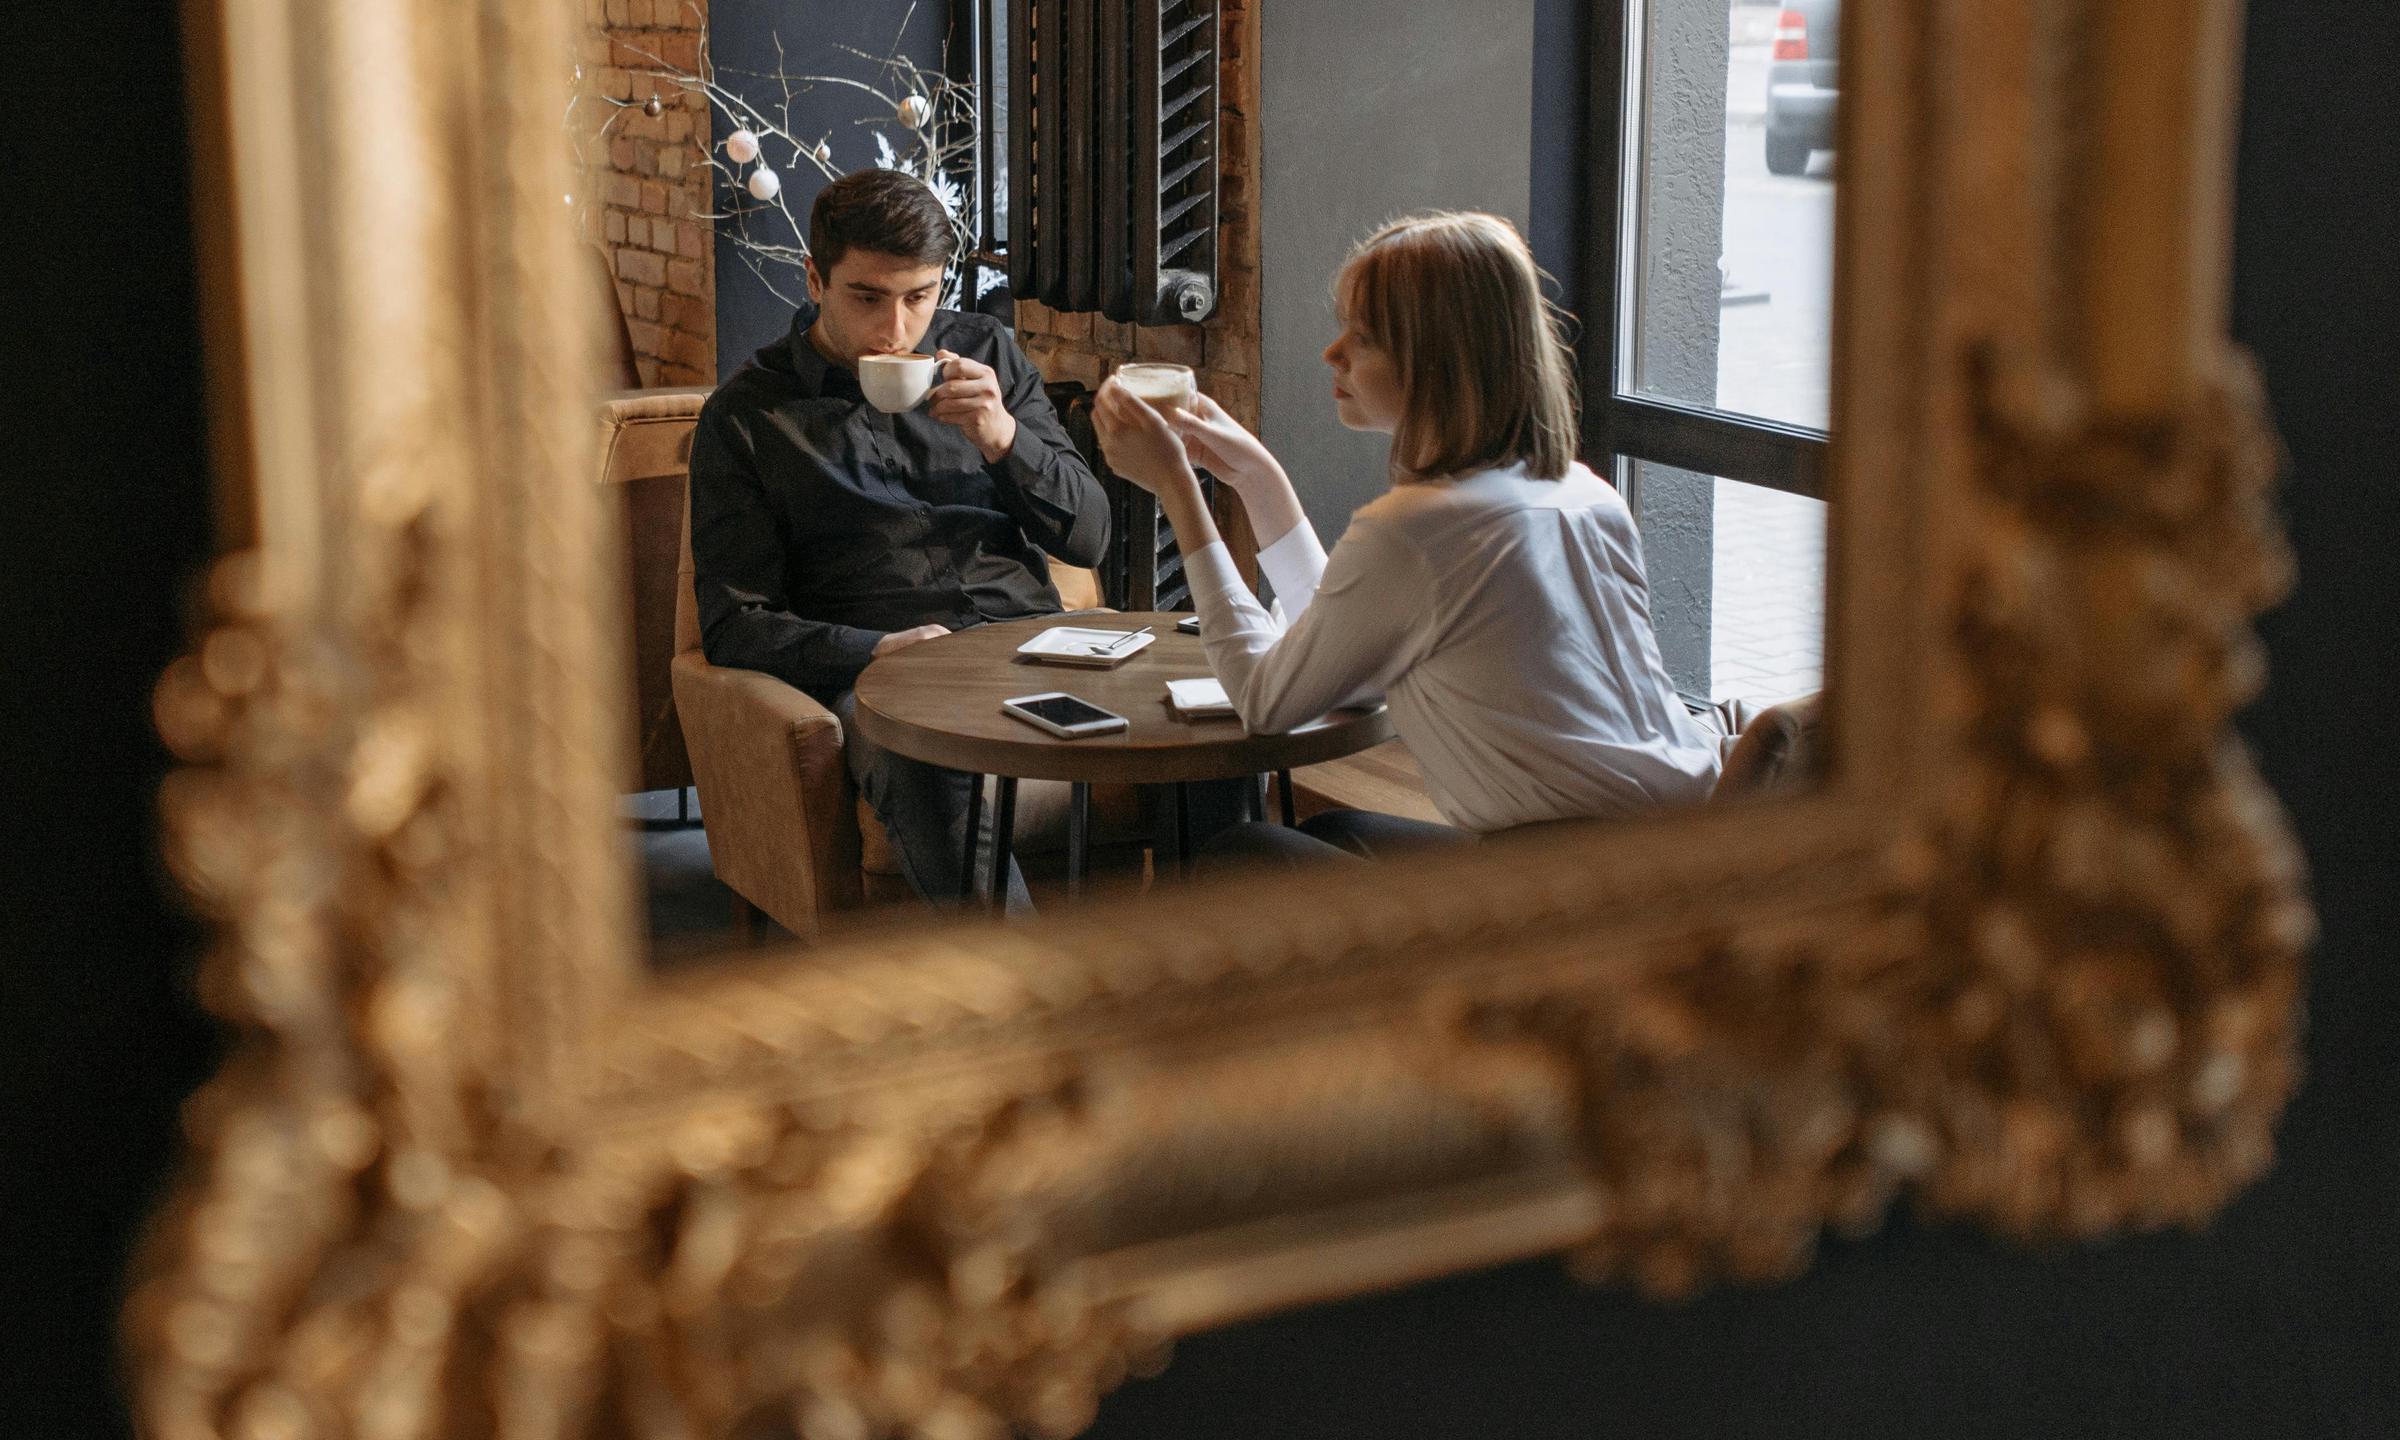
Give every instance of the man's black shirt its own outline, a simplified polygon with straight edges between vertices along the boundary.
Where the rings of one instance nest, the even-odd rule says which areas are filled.
[[[1044,555],[1086,567],[1098,563],[1108,536],[1107,499],[1044,396],[1042,378],[998,319],[984,315],[939,311],[919,348],[949,350],[993,367],[1018,431],[1010,454],[989,465],[962,430],[915,410],[888,416],[865,403],[853,371],[826,361],[807,337],[818,311],[802,306],[785,340],[762,350],[707,400],[694,437],[690,473],[693,560],[704,651],[713,664],[771,672],[827,704],[853,685],[883,635],[927,623],[960,628],[1060,610]]]

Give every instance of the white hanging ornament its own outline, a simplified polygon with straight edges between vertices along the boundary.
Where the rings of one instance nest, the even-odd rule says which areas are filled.
[[[774,170],[762,165],[749,175],[746,186],[749,194],[759,201],[772,201],[780,191],[780,179]]]
[[[726,136],[723,146],[729,158],[740,165],[756,160],[760,152],[758,137],[746,128],[738,128]]]
[[[832,151],[828,140],[821,140],[813,151],[814,158],[821,164],[830,166],[832,158]]]
[[[929,101],[923,95],[911,94],[903,99],[897,108],[898,117],[903,125],[913,130],[922,128],[930,118],[931,108]]]

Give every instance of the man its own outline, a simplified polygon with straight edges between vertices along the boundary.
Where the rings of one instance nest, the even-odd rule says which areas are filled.
[[[1045,556],[1088,567],[1099,561],[1108,533],[1107,498],[1045,399],[1041,377],[998,319],[936,308],[955,235],[940,201],[917,179],[879,168],[842,177],[822,190],[810,214],[809,304],[797,309],[788,339],[763,349],[707,400],[694,439],[690,472],[693,559],[704,650],[712,664],[770,672],[824,703],[842,720],[850,772],[891,836],[910,884],[930,901],[958,900],[970,889],[961,865],[971,776],[895,756],[864,740],[854,724],[854,683],[871,659],[962,627],[1061,611]],[[940,381],[917,409],[890,416],[865,403],[855,369],[862,355],[930,350],[942,361]],[[1021,876],[1011,869],[1008,907],[1029,909]]]

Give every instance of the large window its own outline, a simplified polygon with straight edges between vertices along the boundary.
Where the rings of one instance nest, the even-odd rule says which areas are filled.
[[[1773,700],[1820,686],[1824,553],[1823,481],[1828,423],[1838,0],[1783,6],[1711,0],[1603,0],[1594,14],[1591,173],[1593,247],[1585,268],[1587,451],[1608,460],[1642,520],[1660,640],[1671,672],[1689,698]]]

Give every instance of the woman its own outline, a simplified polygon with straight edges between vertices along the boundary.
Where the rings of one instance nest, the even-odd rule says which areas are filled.
[[[1526,243],[1504,219],[1478,213],[1434,213],[1393,222],[1357,246],[1333,284],[1339,336],[1325,351],[1340,419],[1350,428],[1390,434],[1389,492],[1359,510],[1328,558],[1275,457],[1211,400],[1167,419],[1112,380],[1099,394],[1094,416],[1111,468],[1157,495],[1183,549],[1211,665],[1249,730],[1280,732],[1338,707],[1385,697],[1448,827],[1343,811],[1311,821],[1299,849],[1374,854],[1558,819],[1617,816],[1705,799],[1718,769],[1717,737],[1689,714],[1666,677],[1652,629],[1637,532],[1620,494],[1573,458],[1577,430],[1569,356]],[[1199,492],[1195,461],[1238,492],[1261,542],[1260,567],[1280,601],[1280,620],[1261,607],[1240,580]],[[1292,855],[1296,839],[1249,834],[1248,845]]]

